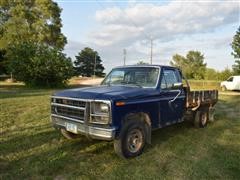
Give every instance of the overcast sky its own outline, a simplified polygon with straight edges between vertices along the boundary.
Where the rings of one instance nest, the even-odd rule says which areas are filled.
[[[67,55],[75,59],[75,55],[85,47],[91,47],[98,51],[102,59],[107,73],[113,66],[123,65],[123,49],[127,49],[127,64],[135,64],[141,60],[146,62],[150,62],[150,38],[153,37],[153,64],[169,64],[172,57],[176,53],[184,55],[190,50],[200,50],[204,55],[207,66],[218,70],[222,70],[226,67],[231,67],[234,62],[233,56],[231,54],[232,50],[230,44],[235,33],[240,24],[240,1],[158,1],[101,1],[59,0],[57,1],[62,10],[62,20],[63,26],[62,30],[69,41],[65,48]]]

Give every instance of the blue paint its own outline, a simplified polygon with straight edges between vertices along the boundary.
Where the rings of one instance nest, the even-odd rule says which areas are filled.
[[[163,127],[169,124],[173,124],[183,117],[185,109],[186,99],[186,95],[182,87],[177,90],[165,90],[161,89],[161,83],[163,80],[163,74],[164,70],[171,70],[178,71],[179,76],[178,78],[181,83],[181,72],[176,68],[165,66],[156,66],[161,68],[158,84],[156,88],[144,88],[132,86],[123,86],[119,85],[113,86],[101,86],[82,88],[66,90],[54,93],[54,96],[58,96],[76,98],[86,99],[103,100],[110,100],[112,107],[112,122],[111,126],[114,126],[118,132],[121,130],[122,125],[122,121],[129,113],[133,113],[142,112],[148,114],[151,120],[151,124],[153,129]],[[115,106],[118,101],[126,102],[124,106]],[[172,100],[178,95],[180,89],[181,93],[171,104],[170,101]]]

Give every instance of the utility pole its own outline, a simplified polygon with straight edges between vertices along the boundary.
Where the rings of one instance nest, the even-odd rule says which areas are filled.
[[[150,64],[152,64],[152,60],[153,52],[153,39],[151,35],[150,39],[151,43],[151,47],[150,60]]]
[[[127,52],[126,49],[123,49],[123,56],[124,60],[123,58],[124,62],[124,67],[126,64],[126,56]]]
[[[95,51],[94,64],[94,73],[93,71],[94,75],[93,77],[95,78],[95,74],[96,66],[96,57],[97,53]]]

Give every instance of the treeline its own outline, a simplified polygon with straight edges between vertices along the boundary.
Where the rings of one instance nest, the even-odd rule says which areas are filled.
[[[228,68],[226,68],[222,71],[216,71],[215,69],[209,68],[207,67],[207,63],[204,63],[204,56],[201,52],[197,51],[189,51],[186,56],[184,56],[177,54],[174,55],[170,63],[173,66],[177,67],[181,69],[184,75],[187,79],[204,80],[225,80],[230,76],[237,73],[232,70]]]
[[[235,75],[234,71],[228,68],[225,68],[225,69],[221,71],[217,71],[214,69],[210,68],[206,68],[206,71],[204,77],[205,80],[216,80],[221,81],[225,80],[230,77],[230,76]]]
[[[201,52],[197,51],[189,51],[186,56],[184,56],[177,54],[174,55],[170,64],[174,66],[178,67],[183,70],[182,71],[186,78],[191,79],[202,80],[200,79],[211,80],[226,80],[229,76],[234,75],[240,75],[240,26],[233,38],[233,40],[231,44],[231,46],[233,50],[231,54],[233,55],[235,59],[235,63],[232,67],[232,69],[226,68],[222,71],[215,71],[217,70],[211,68],[207,68],[207,63],[204,62],[204,56]]]

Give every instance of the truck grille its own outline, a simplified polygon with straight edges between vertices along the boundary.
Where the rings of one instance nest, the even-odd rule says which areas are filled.
[[[65,117],[72,118],[76,121],[82,122],[85,119],[86,101],[79,100],[77,99],[69,98],[53,97],[52,99],[51,106],[51,110],[53,115],[57,115]]]
[[[56,103],[68,105],[73,106],[81,107],[85,108],[86,104],[86,102],[82,101],[71,100],[65,99],[56,99]]]

